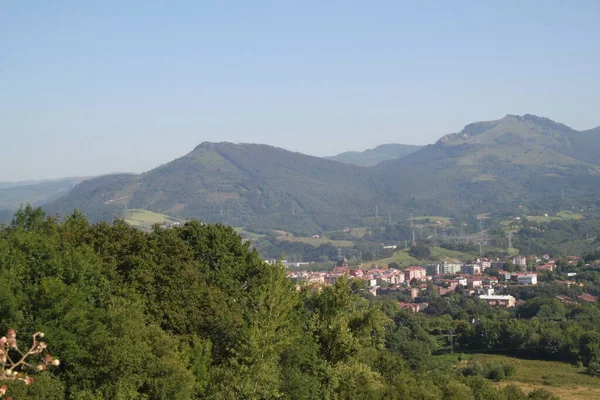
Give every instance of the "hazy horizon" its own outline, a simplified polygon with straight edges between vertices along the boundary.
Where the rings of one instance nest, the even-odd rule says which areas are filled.
[[[459,131],[468,123],[502,118],[507,114],[536,114],[584,131],[598,126],[600,46],[600,28],[595,20],[600,10],[600,4],[593,1],[550,5],[543,1],[474,3],[466,2],[418,4],[384,1],[366,5],[361,2],[283,4],[263,2],[233,4],[173,2],[162,4],[106,1],[99,4],[36,1],[0,5],[0,29],[3,60],[0,66],[0,130],[4,133],[0,158],[0,182],[23,181],[106,174],[112,171],[144,172],[186,154],[203,141],[263,143],[316,156],[330,156],[346,151],[362,151],[384,143],[431,144],[445,134]]]

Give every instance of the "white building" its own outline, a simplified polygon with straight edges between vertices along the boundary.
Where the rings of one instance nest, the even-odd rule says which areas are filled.
[[[519,275],[517,278],[519,284],[537,285],[537,274],[529,274],[527,275]]]
[[[478,298],[487,302],[491,306],[510,308],[515,307],[515,303],[516,299],[510,295],[482,295]]]
[[[457,274],[461,273],[462,263],[456,263],[445,261],[443,261],[440,266],[441,273],[444,274]]]

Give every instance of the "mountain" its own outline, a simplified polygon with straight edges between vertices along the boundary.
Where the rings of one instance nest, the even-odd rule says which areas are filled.
[[[409,186],[418,201],[443,204],[451,208],[469,208],[476,207],[488,211],[503,205],[526,204],[530,207],[546,207],[557,206],[565,192],[571,198],[597,197],[600,193],[600,161],[593,156],[600,150],[600,129],[580,132],[549,119],[527,114],[523,116],[508,115],[500,120],[469,124],[461,132],[444,136],[437,142],[401,159],[383,162],[376,167],[385,181],[394,183],[392,191],[397,193]],[[413,183],[406,182],[407,175],[420,178]]]
[[[421,149],[423,146],[396,144],[384,144],[371,149],[369,149],[362,152],[352,151],[342,153],[325,158],[349,164],[364,166],[373,166],[383,161],[400,158],[413,153]]]
[[[66,178],[36,181],[10,182],[0,182],[0,209],[5,210],[16,210],[22,204],[26,203],[38,206],[55,200],[67,194],[74,186],[88,178],[84,177],[71,177]]]
[[[593,156],[600,151],[600,128],[580,132],[548,119],[529,115],[519,116],[509,115],[499,120],[474,123],[466,126],[461,132],[444,136],[435,143],[401,158],[384,161],[373,167],[356,166],[257,144],[203,143],[185,156],[140,175],[122,174],[89,179],[79,184],[66,196],[46,207],[47,211],[66,214],[78,207],[93,220],[109,220],[123,215],[126,208],[147,210],[164,213],[179,218],[197,218],[210,222],[221,221],[234,226],[291,230],[311,232],[356,224],[374,216],[376,205],[382,216],[391,213],[397,218],[413,213],[450,216],[458,212],[479,213],[509,209],[513,211],[520,205],[548,210],[561,207],[566,199],[597,199],[600,195],[600,161]]]
[[[344,164],[264,145],[223,143],[203,143],[183,157],[140,175],[113,175],[87,180],[78,185],[65,197],[46,208],[51,212],[70,213],[75,207],[83,210],[92,220],[109,219],[122,215],[126,207],[162,212],[180,218],[192,217],[211,222],[222,221],[235,226],[263,226],[294,227],[311,231],[339,224],[341,220],[372,214],[384,187],[372,169]]]

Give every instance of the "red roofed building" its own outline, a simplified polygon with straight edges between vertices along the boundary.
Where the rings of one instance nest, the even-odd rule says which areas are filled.
[[[536,271],[554,271],[555,267],[555,264],[545,263],[547,264],[543,264],[536,267]]]
[[[355,269],[350,271],[350,276],[357,277],[362,277],[364,274],[365,273],[361,270],[359,269]]]
[[[350,272],[350,269],[347,267],[343,267],[344,266],[340,267],[335,267],[333,270],[334,273],[347,274],[351,273]]]
[[[592,304],[597,302],[597,297],[587,293],[584,293],[576,297],[578,300],[583,303]]]

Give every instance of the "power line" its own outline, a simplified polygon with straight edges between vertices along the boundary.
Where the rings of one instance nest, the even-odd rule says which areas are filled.
[[[454,336],[456,336],[453,330],[449,330],[447,335],[442,335],[448,337],[449,337],[451,346],[451,354],[454,354]]]

